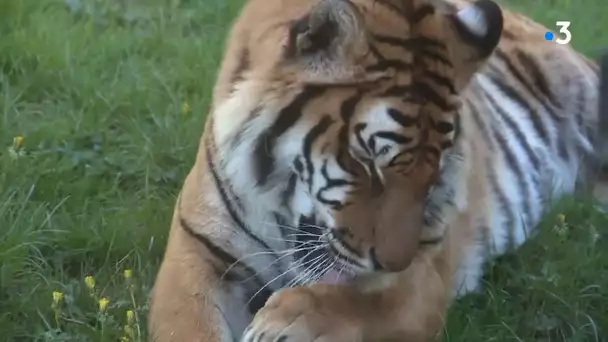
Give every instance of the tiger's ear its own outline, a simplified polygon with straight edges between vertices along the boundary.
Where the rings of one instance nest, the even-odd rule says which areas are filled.
[[[321,62],[330,60],[337,61],[342,58],[346,58],[362,43],[364,31],[362,27],[362,20],[358,11],[349,1],[341,0],[320,0],[320,2],[311,9],[309,13],[292,24],[289,32],[288,43],[285,50],[285,57],[290,60],[312,58],[317,62]]]
[[[490,0],[479,0],[458,10],[453,11],[447,15],[447,21],[450,47],[456,75],[458,86],[462,87],[466,85],[472,76],[483,64],[493,52],[499,42],[503,28],[503,18],[501,8],[494,2]]]

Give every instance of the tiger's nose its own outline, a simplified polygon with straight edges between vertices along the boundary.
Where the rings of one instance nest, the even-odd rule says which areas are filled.
[[[374,271],[395,272],[400,272],[404,270],[409,266],[411,262],[411,258],[389,258],[383,259],[378,257],[376,249],[372,247],[369,251],[369,256],[373,265]]]

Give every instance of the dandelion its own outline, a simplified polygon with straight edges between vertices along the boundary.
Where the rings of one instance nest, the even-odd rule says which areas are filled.
[[[565,223],[565,215],[562,213],[561,213],[557,215],[556,219],[556,223],[561,226],[563,226]]]
[[[561,213],[556,216],[556,223],[553,229],[553,230],[560,239],[563,240],[566,236],[569,230],[569,228],[565,221],[565,215]]]
[[[135,322],[135,315],[133,310],[127,310],[126,313],[126,317],[127,325],[133,325]]]
[[[57,306],[62,302],[64,298],[64,294],[61,292],[57,291],[53,291],[52,294],[52,305]]]
[[[125,327],[125,332],[130,338],[135,339],[135,336],[141,336],[140,332],[140,328],[139,324],[138,319],[133,310],[128,310],[126,313],[127,320],[127,324]],[[127,286],[128,291],[133,307],[137,307],[137,304],[135,296],[135,288],[133,280],[133,273],[131,269],[125,269],[123,273]]]
[[[98,302],[98,306],[100,313],[105,313],[108,307],[109,301],[109,299],[105,297],[101,297]]]
[[[8,148],[9,156],[14,160],[25,155],[25,151],[23,148],[23,144],[24,138],[21,136],[15,136],[13,139],[12,145]]]
[[[12,145],[15,150],[17,150],[21,148],[23,144],[24,138],[21,136],[15,136],[13,139],[13,145]]]
[[[106,310],[107,311],[109,303],[109,299],[106,297],[101,297],[98,301],[98,314],[97,319],[100,324],[100,328],[102,340],[104,339],[106,328],[106,324],[108,317]]]
[[[123,330],[124,330],[125,335],[122,337],[127,341],[134,341],[136,340],[136,336],[138,336],[135,329],[135,314],[133,310],[127,310],[126,313],[126,323]]]
[[[123,273],[125,280],[127,280],[128,283],[132,277],[133,273],[131,269],[125,269]]]
[[[95,280],[92,275],[91,277],[90,274],[88,277],[87,275],[84,279],[85,284],[89,290],[93,291],[95,287]]]
[[[189,104],[187,102],[183,102],[181,107],[182,115],[186,115],[190,113],[191,109]]]
[[[64,295],[62,292],[58,291],[53,291],[52,294],[52,302],[51,307],[54,313],[54,318],[57,329],[61,328],[60,327],[60,323],[59,323],[61,315],[61,303],[62,303],[64,299]]]

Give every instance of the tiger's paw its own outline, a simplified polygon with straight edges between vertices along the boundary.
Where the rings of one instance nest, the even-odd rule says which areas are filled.
[[[343,302],[335,299],[325,291],[315,291],[315,286],[283,289],[270,297],[266,304],[256,315],[251,323],[242,336],[241,342],[271,342],[275,341],[286,342],[354,342],[362,341],[360,325],[348,311]]]

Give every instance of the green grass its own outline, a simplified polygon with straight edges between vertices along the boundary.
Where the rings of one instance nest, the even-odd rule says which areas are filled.
[[[193,161],[229,23],[239,9],[241,1],[221,0],[68,0],[0,0],[0,341],[116,341],[123,333],[126,311],[134,308],[140,331],[145,332],[146,296],[163,253],[174,200],[183,179]],[[595,211],[589,203],[570,201],[554,211],[566,214],[566,225],[554,224],[555,213],[549,216],[540,236],[517,253],[488,268],[486,293],[465,298],[451,310],[446,336],[448,341],[602,341],[608,336],[608,260],[607,217]],[[554,20],[571,20],[572,45],[590,55],[603,48],[608,37],[607,8],[602,0],[512,0],[513,5],[553,28]],[[61,316],[56,320],[51,295],[54,290],[66,294],[59,306]],[[18,157],[8,151],[14,135],[25,137]],[[108,311],[99,314],[96,301],[103,295],[109,299]],[[93,275],[97,282],[93,294],[85,285],[84,276]],[[126,267],[135,273],[129,286],[122,275]]]

